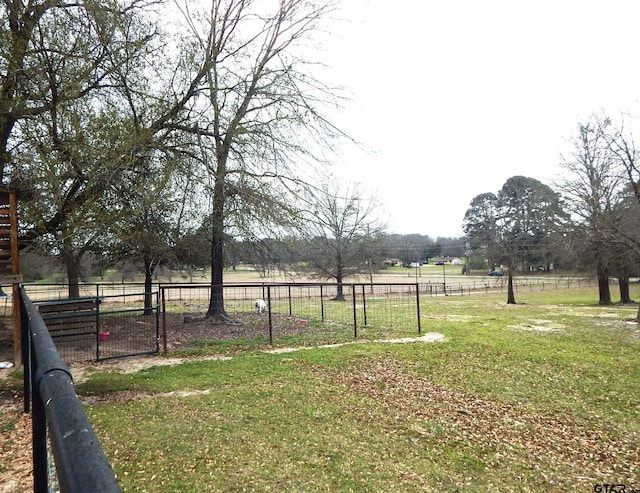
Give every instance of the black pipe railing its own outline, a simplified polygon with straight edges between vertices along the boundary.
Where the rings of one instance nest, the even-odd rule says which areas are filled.
[[[23,347],[25,410],[32,413],[32,439],[34,486],[34,493],[50,491],[49,471],[51,467],[48,455],[47,439],[50,443],[59,489],[63,493],[90,492],[121,492],[120,486],[92,428],[76,394],[70,371],[60,358],[47,328],[39,312],[21,287],[19,291],[23,339],[26,343]]]

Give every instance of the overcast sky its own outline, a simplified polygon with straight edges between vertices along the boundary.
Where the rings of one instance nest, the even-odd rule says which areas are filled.
[[[344,20],[333,22],[331,41],[324,44],[335,79],[352,91],[352,101],[339,117],[338,125],[378,153],[370,154],[347,147],[335,172],[378,192],[389,232],[426,234],[432,237],[461,235],[462,218],[473,196],[486,192],[497,192],[509,177],[523,174],[553,186],[560,154],[581,120],[602,109],[613,115],[635,108],[640,97],[640,1],[545,0],[533,2],[499,0],[394,0],[345,0]]]

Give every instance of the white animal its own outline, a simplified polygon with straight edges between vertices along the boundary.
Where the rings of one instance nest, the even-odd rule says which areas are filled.
[[[263,299],[256,299],[255,301],[255,305],[257,313],[263,313],[265,312],[267,308],[267,304],[266,303]]]

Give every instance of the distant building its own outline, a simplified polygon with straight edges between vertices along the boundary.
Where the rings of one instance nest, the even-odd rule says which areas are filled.
[[[442,265],[446,264],[455,265],[460,265],[463,263],[461,259],[457,257],[452,257],[446,256],[448,257],[437,257],[431,258],[429,263],[431,263],[437,265]]]
[[[386,259],[383,261],[383,265],[388,266],[393,266],[402,265],[402,261],[401,259],[393,258],[388,258],[390,259]]]

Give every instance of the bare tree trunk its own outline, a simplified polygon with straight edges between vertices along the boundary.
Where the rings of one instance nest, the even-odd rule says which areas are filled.
[[[80,263],[83,253],[75,251],[70,238],[67,238],[63,243],[62,258],[64,259],[68,285],[68,298],[79,298]]]
[[[633,302],[630,296],[630,281],[629,276],[626,274],[618,278],[619,287],[620,291],[620,304],[628,304]]]
[[[225,179],[224,170],[224,163],[219,162],[213,193],[212,216],[212,238],[210,300],[208,309],[205,318],[211,318],[217,321],[227,321],[228,318],[225,311],[224,306],[223,272],[224,266],[224,252],[223,248],[224,242],[224,183]]]
[[[345,301],[343,290],[343,280],[344,276],[343,272],[344,270],[341,259],[341,257],[338,253],[336,274],[337,290],[336,297],[333,299],[336,301]]]
[[[3,111],[0,117],[0,183],[4,182],[5,169],[11,161],[11,156],[8,150],[8,142],[15,124],[15,119],[8,116]]]
[[[79,265],[80,259],[76,257],[73,253],[68,253],[65,257],[66,268],[68,284],[68,298],[79,298],[80,296],[79,288],[80,272],[80,267]]]
[[[152,284],[155,267],[153,260],[145,257],[144,263],[145,273],[144,292],[145,290],[144,299],[144,315],[151,315],[153,312],[153,305]]]
[[[220,233],[216,234],[216,227],[214,223],[214,232],[212,238],[211,274],[211,283],[210,287],[211,291],[209,307],[205,318],[219,317],[224,315],[223,270],[223,240],[220,236]],[[214,217],[213,223],[217,222]]]
[[[597,267],[597,274],[599,293],[599,305],[608,305],[612,303],[611,298],[610,288],[609,281],[609,277],[606,272],[603,266],[600,263]]]
[[[513,277],[512,273],[513,271],[510,267],[509,271],[508,280],[508,295],[507,304],[516,304],[516,303],[513,284]]]

